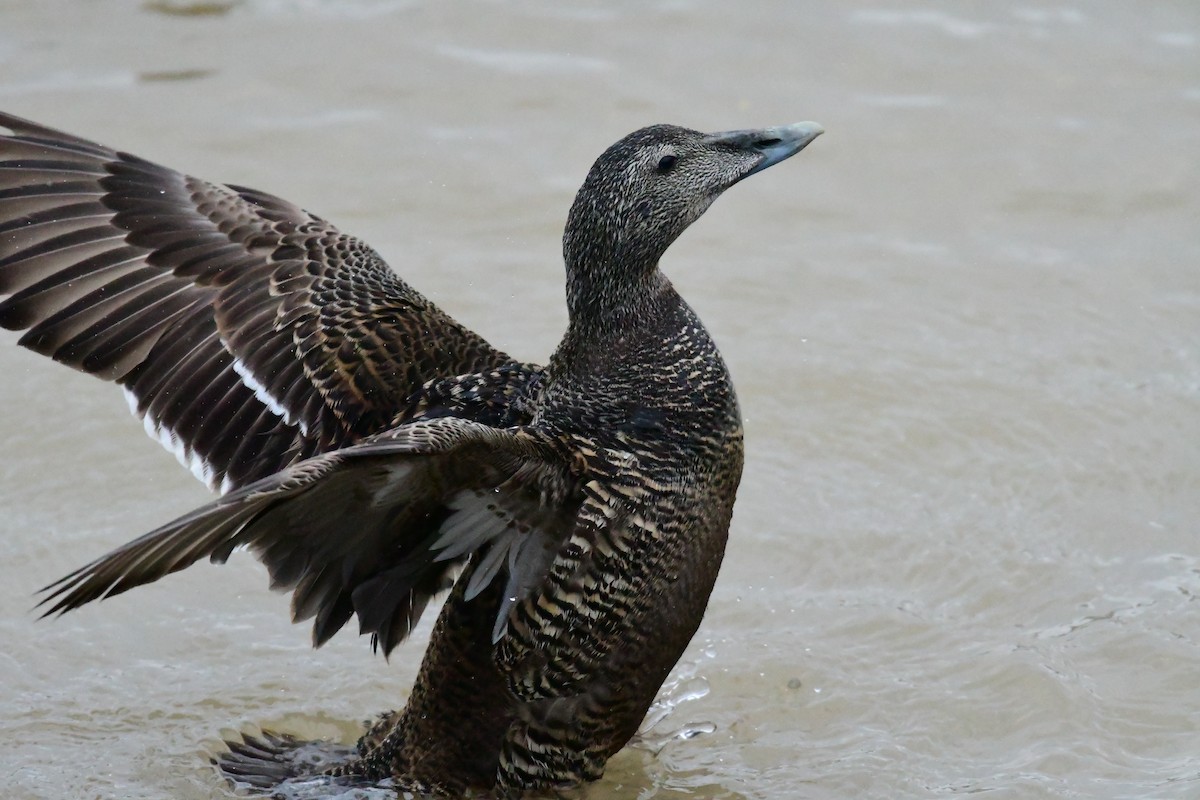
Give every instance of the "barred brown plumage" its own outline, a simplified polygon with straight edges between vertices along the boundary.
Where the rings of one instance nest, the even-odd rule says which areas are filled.
[[[395,275],[372,249],[295,205],[256,190],[212,184],[13,116],[0,116],[0,256],[0,326],[25,331],[20,344],[122,386],[149,431],[223,496],[64,577],[45,589],[49,613],[64,612],[152,581],[206,557],[219,562],[245,544],[268,566],[272,588],[291,590],[294,619],[314,619],[314,644],[324,642],[354,616],[386,655],[407,636],[428,600],[452,584],[406,708],[381,716],[337,774],[453,797],[473,788],[506,797],[592,780],[631,736],[700,622],[723,555],[743,458],[739,408],[725,364],[703,325],[657,267],[660,255],[730,185],[801,150],[822,131],[812,123],[712,135],[663,124],[639,130],[613,145],[595,162],[573,204],[564,235],[569,325],[547,367],[518,363],[452,319]],[[227,773],[266,786],[291,774],[278,752],[288,740],[269,736],[236,744],[224,763]]]

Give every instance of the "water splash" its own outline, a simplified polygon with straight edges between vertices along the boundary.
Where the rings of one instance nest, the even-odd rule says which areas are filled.
[[[411,793],[398,793],[389,781],[382,781],[372,786],[363,786],[347,785],[339,779],[321,777],[305,779],[290,779],[273,788],[267,796],[275,800],[394,800],[398,797],[412,797]]]
[[[656,755],[672,741],[687,740],[717,731],[715,724],[706,721],[690,722],[674,727],[668,724],[680,706],[710,695],[711,688],[706,678],[699,674],[702,662],[715,658],[715,651],[709,646],[702,651],[699,659],[678,665],[675,673],[663,686],[658,697],[649,710],[637,734],[630,744]]]
[[[228,740],[229,750],[214,759],[219,772],[230,782],[239,795],[265,797],[281,800],[380,800],[397,797],[392,780],[374,781],[324,775],[326,770],[345,763],[354,757],[357,751],[356,747],[325,741],[299,739],[290,735],[264,731],[259,734],[241,734],[241,742]]]

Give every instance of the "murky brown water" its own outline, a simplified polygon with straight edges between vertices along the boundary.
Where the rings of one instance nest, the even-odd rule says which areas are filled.
[[[1149,4],[688,2],[614,3],[261,0],[201,4],[153,3],[0,0],[0,106],[213,179],[258,186],[297,201],[374,243],[412,283],[516,356],[544,359],[565,324],[558,239],[568,202],[594,156],[628,130],[662,120],[713,130],[817,118],[829,132],[799,158],[733,189],[670,253],[664,267],[714,331],[737,378],[748,430],[748,463],[725,569],[658,736],[693,724],[713,732],[622,752],[588,797],[688,798],[1194,798],[1200,796],[1200,226],[1200,6],[1190,0]],[[226,792],[205,762],[220,733],[257,725],[352,739],[357,720],[402,702],[422,648],[414,641],[387,664],[347,634],[315,653],[251,558],[200,568],[49,624],[28,613],[31,592],[94,556],[206,500],[205,491],[128,418],[120,392],[21,351],[5,333],[0,350],[0,794],[12,798],[218,798]]]

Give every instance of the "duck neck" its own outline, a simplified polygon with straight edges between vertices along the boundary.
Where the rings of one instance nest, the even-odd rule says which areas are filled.
[[[632,353],[644,351],[648,339],[662,340],[662,327],[672,324],[672,310],[680,301],[670,282],[658,268],[656,259],[641,263],[634,263],[592,250],[583,255],[567,249],[567,301],[569,316],[568,327],[551,361],[551,371],[562,376],[626,370],[630,365],[621,363]]]
[[[656,258],[640,262],[614,257],[606,253],[568,254],[567,267],[568,276],[566,290],[569,319],[568,334],[588,340],[594,347],[615,337],[628,335],[660,315],[662,304],[675,294],[669,280],[658,268]]]
[[[566,295],[571,328],[599,333],[608,328],[620,328],[671,285],[657,267],[666,244],[649,241],[647,237],[631,236],[617,214],[603,212],[593,201],[585,183],[572,207],[563,236],[563,254],[566,271]]]

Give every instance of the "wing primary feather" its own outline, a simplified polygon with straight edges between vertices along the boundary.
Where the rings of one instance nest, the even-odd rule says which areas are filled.
[[[61,614],[92,601],[117,595],[137,586],[152,582],[168,574],[183,569],[210,552],[214,544],[236,535],[261,510],[256,506],[244,509],[210,527],[203,526],[207,517],[228,510],[211,506],[205,508],[206,514],[190,515],[148,534],[101,558],[40,590],[46,597],[38,603],[37,607],[56,601],[42,616]]]

